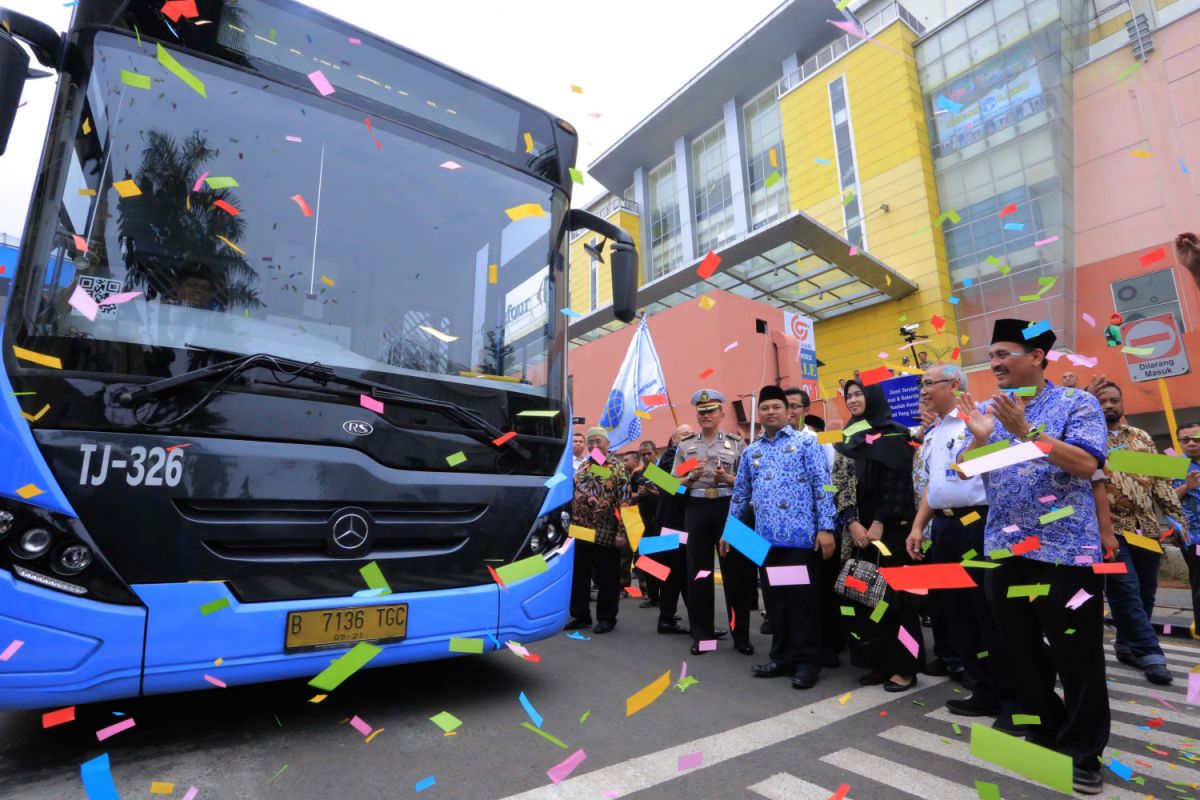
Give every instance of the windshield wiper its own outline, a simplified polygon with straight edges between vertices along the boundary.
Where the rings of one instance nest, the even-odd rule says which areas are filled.
[[[221,378],[220,382],[195,405],[169,423],[177,422],[204,406],[216,392],[235,376],[252,367],[264,365],[276,368],[288,376],[309,378],[323,388],[332,383],[364,390],[373,399],[413,408],[437,411],[468,427],[489,435],[493,441],[503,436],[504,432],[470,409],[462,405],[396,389],[385,384],[358,377],[341,374],[318,362],[302,362],[265,353],[239,355],[217,349],[184,344],[189,350],[224,355],[235,355],[232,359],[193,370],[118,393],[114,399],[126,408],[136,406],[145,399],[167,393],[206,379]],[[511,438],[503,444],[525,458],[531,457],[531,452]]]

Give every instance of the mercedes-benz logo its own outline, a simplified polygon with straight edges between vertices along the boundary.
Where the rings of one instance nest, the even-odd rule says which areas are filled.
[[[333,551],[337,554],[348,554],[355,553],[365,548],[370,532],[370,524],[368,520],[363,514],[356,512],[342,512],[332,519],[330,538]]]

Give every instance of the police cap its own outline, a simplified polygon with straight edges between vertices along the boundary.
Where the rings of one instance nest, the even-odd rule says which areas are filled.
[[[712,410],[721,407],[726,402],[726,398],[718,391],[710,389],[701,389],[694,393],[691,399],[691,403],[695,406],[698,411]]]

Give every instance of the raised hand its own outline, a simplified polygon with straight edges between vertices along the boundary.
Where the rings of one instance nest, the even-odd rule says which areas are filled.
[[[1011,395],[997,392],[988,411],[994,415],[994,419],[1002,424],[1007,432],[1018,438],[1025,438],[1031,429],[1026,419],[1024,407]]]
[[[1108,383],[1107,379],[1105,375],[1097,375],[1092,378],[1085,390],[1094,396],[1098,396],[1099,391],[1104,385]]]
[[[958,410],[967,417],[966,424],[973,436],[979,440],[987,440],[995,429],[995,420],[992,416],[992,411],[990,407],[986,414],[981,411],[969,393],[964,393],[958,397],[957,404]]]
[[[1200,288],[1200,240],[1195,233],[1184,232],[1178,235],[1175,240],[1176,257],[1180,265],[1189,271]]]

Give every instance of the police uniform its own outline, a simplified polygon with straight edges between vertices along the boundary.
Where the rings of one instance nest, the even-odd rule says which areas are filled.
[[[672,468],[680,478],[687,477],[677,472],[681,465],[694,458],[703,474],[694,481],[684,483],[688,495],[684,523],[688,536],[686,551],[689,621],[694,642],[715,639],[713,553],[724,529],[733,492],[733,484],[745,445],[739,435],[719,431],[714,438],[708,439],[700,432],[680,442]],[[737,550],[731,550],[728,556],[719,558],[727,607],[731,613],[730,624],[735,645],[742,651],[749,650],[750,610],[756,603],[756,566]],[[694,393],[691,403],[700,411],[721,407],[726,398],[714,390],[703,389]],[[729,483],[717,482],[714,473],[719,465],[729,477]],[[710,573],[697,579],[697,573],[703,571]]]

